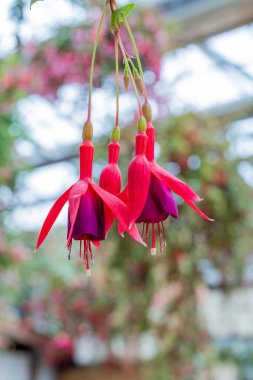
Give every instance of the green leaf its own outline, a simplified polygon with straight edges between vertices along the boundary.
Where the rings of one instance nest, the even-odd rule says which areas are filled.
[[[112,12],[111,21],[111,30],[114,31],[119,29],[120,25],[128,16],[134,7],[135,5],[131,3],[131,4],[126,5],[119,8]]]
[[[30,10],[32,6],[32,5],[37,2],[40,1],[44,1],[42,0],[30,0]]]

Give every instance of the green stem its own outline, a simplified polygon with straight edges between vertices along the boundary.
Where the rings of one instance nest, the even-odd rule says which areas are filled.
[[[136,70],[136,68],[131,58],[129,57],[128,56],[128,61],[129,61],[131,65],[133,70]]]
[[[87,121],[90,121],[91,117],[91,107],[92,89],[93,85],[94,69],[96,53],[99,41],[99,37],[102,25],[106,12],[108,4],[108,0],[106,0],[106,4],[104,6],[101,18],[99,24],[93,49],[91,66],[90,73],[89,93],[88,104],[88,110]]]
[[[116,74],[116,111],[115,124],[116,128],[119,124],[119,42],[118,33],[115,33],[115,63],[116,71],[115,76]]]
[[[128,60],[123,44],[121,39],[120,34],[118,34],[119,44],[120,48],[122,52],[125,64],[126,65],[129,72],[129,73],[133,86],[136,96],[138,104],[139,112],[140,116],[144,115],[143,114],[142,110],[141,101],[138,92],[138,90],[135,83],[132,72],[131,71]]]
[[[147,103],[147,91],[144,78],[144,75],[140,58],[137,46],[133,35],[130,27],[126,19],[123,14],[123,17],[124,23],[128,32],[133,48],[135,53],[136,59],[138,66],[139,72],[143,83],[144,97],[144,98]],[[114,2],[117,8],[118,6],[115,0]]]

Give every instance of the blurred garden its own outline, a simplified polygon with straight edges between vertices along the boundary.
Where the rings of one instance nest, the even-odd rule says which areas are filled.
[[[87,113],[88,89],[92,49],[104,1],[95,0],[46,0],[37,2],[30,8],[29,0],[3,0],[0,5],[0,263],[1,290],[0,295],[0,380],[18,379],[25,380],[126,379],[130,377],[137,380],[253,380],[253,99],[253,5],[250,0],[213,2],[212,6],[206,1],[138,1],[128,18],[136,40],[142,62],[157,138],[155,153],[160,166],[190,185],[203,199],[199,206],[214,222],[203,220],[176,195],[179,219],[169,218],[165,224],[167,245],[163,252],[152,257],[149,249],[135,243],[126,233],[124,239],[118,234],[116,222],[101,247],[93,249],[95,263],[90,277],[86,276],[83,263],[79,258],[79,244],[74,241],[70,262],[66,248],[67,207],[65,207],[43,246],[34,252],[40,228],[54,201],[77,180],[79,171],[78,150]],[[114,39],[109,27],[109,10],[102,28],[94,70],[93,113],[95,155],[93,178],[98,184],[100,174],[107,161],[107,149],[115,115],[115,80]],[[123,177],[123,189],[127,180],[127,169],[133,156],[138,112],[132,85],[127,92],[124,87],[123,58],[120,53],[120,107],[121,151],[119,163]],[[135,63],[135,55],[126,28],[122,27],[122,40]]]

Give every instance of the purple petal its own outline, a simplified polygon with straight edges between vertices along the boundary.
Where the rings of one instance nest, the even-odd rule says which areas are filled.
[[[136,222],[138,223],[145,222],[151,223],[152,222],[156,223],[165,220],[170,215],[175,218],[179,217],[178,216],[178,211],[176,203],[170,191],[159,179],[152,175],[147,198],[144,208],[141,214],[138,218]]]
[[[105,239],[105,218],[103,202],[97,195],[91,187],[85,194],[81,196],[81,199],[73,230],[72,237],[76,240],[80,240],[85,238],[95,242]],[[68,233],[69,233],[71,225],[69,216],[68,219]]]

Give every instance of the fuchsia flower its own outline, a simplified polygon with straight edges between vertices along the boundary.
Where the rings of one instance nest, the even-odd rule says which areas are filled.
[[[119,128],[115,127],[113,134],[112,140],[108,146],[108,163],[101,172],[99,184],[101,188],[118,197],[123,201],[125,200],[121,198],[120,194],[121,184],[121,173],[118,164],[119,155],[120,151],[119,136]],[[133,239],[138,241],[145,245],[145,244],[141,239],[137,228],[135,224],[132,224],[131,229],[127,229],[127,232]],[[114,215],[111,213],[108,218],[108,226],[112,225],[115,219]],[[125,227],[119,221],[119,233],[124,236]]]
[[[155,255],[157,251],[156,246],[156,231],[157,229],[161,252],[166,242],[163,222],[170,216],[177,218],[178,214],[177,206],[171,192],[172,191],[182,197],[186,203],[198,213],[202,217],[208,220],[212,220],[205,215],[193,202],[197,202],[201,200],[191,187],[176,177],[167,172],[156,163],[154,156],[155,134],[155,129],[149,120],[146,130],[146,122],[143,116],[138,123],[138,133],[136,137],[136,148],[135,155],[129,167],[128,176],[128,185],[121,196],[127,201],[129,210],[129,228],[135,223],[143,223],[142,236],[145,242],[148,239],[149,227],[151,227],[151,254]]]
[[[80,179],[58,198],[49,212],[44,222],[37,242],[36,249],[38,249],[48,234],[63,207],[67,201],[69,202],[68,217],[68,225],[67,246],[69,250],[69,259],[71,253],[72,239],[80,241],[80,257],[83,253],[83,258],[86,264],[86,270],[88,275],[90,274],[89,255],[92,262],[93,261],[91,243],[98,248],[100,241],[104,240],[111,226],[112,220],[117,219],[119,223],[123,226],[134,239],[141,243],[143,242],[135,225],[129,232],[127,218],[127,207],[122,201],[115,196],[94,183],[92,179],[92,170],[94,151],[94,147],[91,141],[85,140],[80,147]]]

